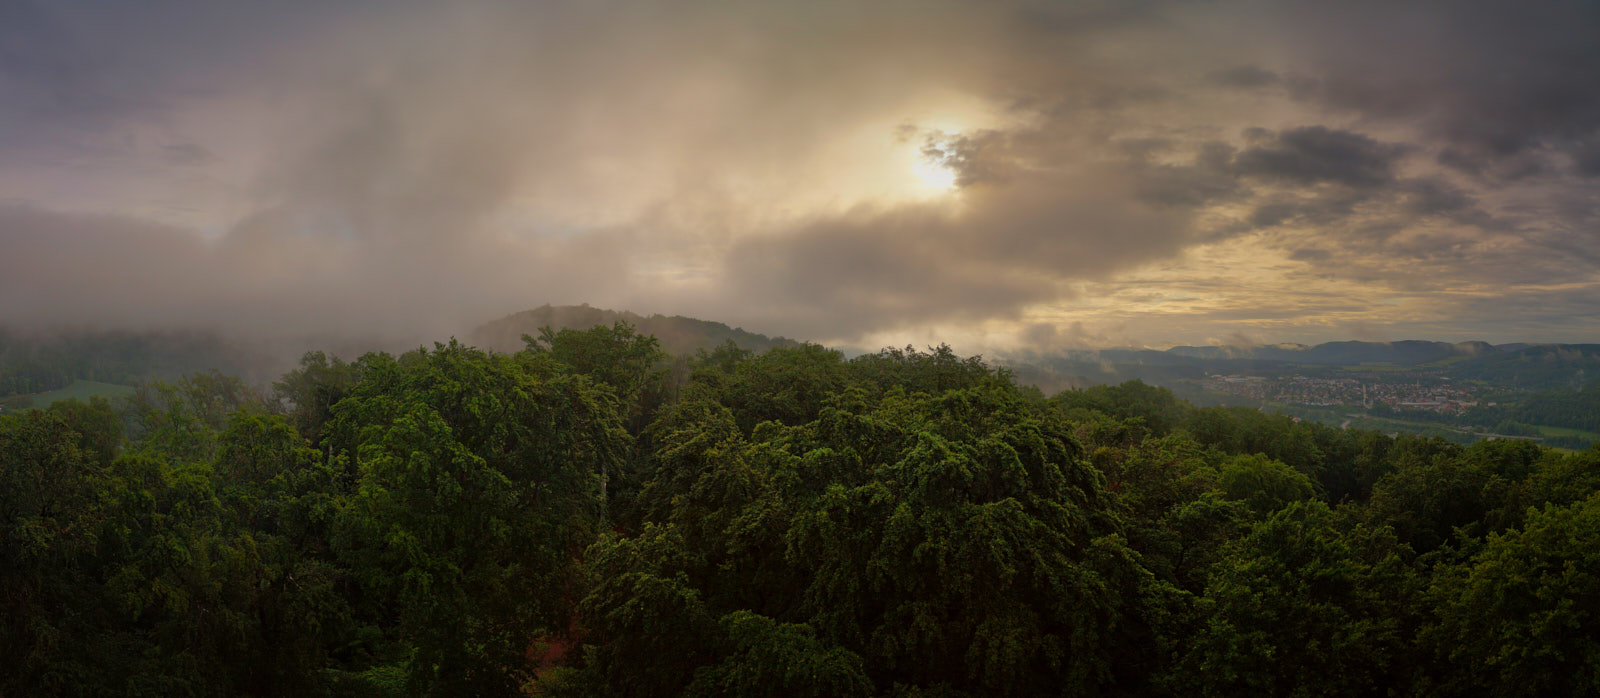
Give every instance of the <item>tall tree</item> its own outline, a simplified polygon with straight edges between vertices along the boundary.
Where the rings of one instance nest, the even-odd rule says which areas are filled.
[[[529,650],[540,635],[564,631],[578,580],[578,552],[595,536],[602,505],[600,480],[622,457],[627,444],[613,398],[585,377],[567,373],[547,354],[492,355],[453,343],[401,356],[371,355],[360,360],[361,382],[334,408],[329,430],[336,455],[350,459],[360,483],[344,519],[344,550],[373,601],[397,616],[412,653],[404,659],[413,691],[430,693],[515,694],[530,675]]]
[[[1438,608],[1438,623],[1426,635],[1452,670],[1442,674],[1440,689],[1455,695],[1541,696],[1575,696],[1600,694],[1600,494],[1567,506],[1550,505],[1531,513],[1524,527],[1490,535],[1482,551],[1464,563],[1441,570],[1432,583],[1431,595]]]
[[[1321,501],[1295,502],[1276,512],[1230,548],[1213,573],[1202,604],[1203,623],[1176,667],[1168,688],[1181,695],[1352,696],[1406,688],[1418,663],[1411,649],[1420,618],[1421,581],[1411,566],[1411,551],[1396,541],[1391,530],[1348,525]]]

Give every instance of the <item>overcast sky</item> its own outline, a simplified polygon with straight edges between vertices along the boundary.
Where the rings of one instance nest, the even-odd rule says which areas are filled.
[[[0,325],[213,327],[262,332],[448,333],[543,303],[575,303],[714,319],[755,331],[856,346],[948,341],[965,351],[1348,339],[1600,341],[1600,2],[1415,2],[897,1],[721,2],[590,0],[570,2],[96,2],[9,0],[0,4]]]

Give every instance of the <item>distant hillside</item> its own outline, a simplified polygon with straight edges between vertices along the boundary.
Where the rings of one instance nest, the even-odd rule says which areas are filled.
[[[177,331],[102,331],[28,332],[0,329],[0,396],[38,393],[65,388],[80,380],[119,384],[131,384],[150,379],[172,379],[191,373],[215,370],[234,375],[249,376],[262,362],[259,355],[213,333]]]
[[[656,336],[666,351],[675,356],[690,355],[701,349],[710,350],[730,339],[741,348],[758,352],[777,347],[801,346],[801,342],[782,337],[774,337],[753,333],[721,323],[679,316],[650,315],[644,316],[630,312],[595,308],[586,304],[577,306],[545,306],[513,314],[486,324],[470,332],[466,338],[469,343],[485,348],[505,352],[523,349],[522,334],[538,336],[541,327],[556,329],[585,329],[598,325],[610,325],[620,320],[630,323],[641,333]]]
[[[1482,342],[1455,343],[1408,340],[1392,342],[1338,341],[1313,346],[1286,344],[1245,347],[1207,346],[1181,346],[1162,351],[1146,349],[1114,349],[1069,352],[1052,357],[1030,356],[1002,360],[1022,381],[1047,388],[1119,383],[1134,378],[1171,387],[1177,381],[1201,379],[1205,374],[1264,374],[1323,371],[1338,367],[1383,366],[1419,371],[1458,381],[1473,381],[1511,390],[1574,389],[1600,377],[1600,344],[1541,344],[1519,343],[1492,345]]]
[[[1450,366],[1449,374],[1459,380],[1475,380],[1487,383],[1528,389],[1549,388],[1575,389],[1600,377],[1600,344],[1552,344],[1525,346],[1511,351],[1501,350]]]

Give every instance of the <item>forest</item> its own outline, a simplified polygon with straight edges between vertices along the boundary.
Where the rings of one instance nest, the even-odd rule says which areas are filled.
[[[488,352],[453,341],[399,355],[372,353],[351,361],[313,352],[264,392],[217,372],[146,384],[125,404],[70,400],[0,418],[0,695],[605,696],[1579,696],[1600,694],[1600,447],[1568,454],[1516,439],[1471,444],[1335,428],[1241,407],[1197,407],[1140,381],[1046,394],[949,347],[890,349],[854,358],[811,344],[752,352],[733,345],[676,357],[626,323],[525,335],[522,351]]]

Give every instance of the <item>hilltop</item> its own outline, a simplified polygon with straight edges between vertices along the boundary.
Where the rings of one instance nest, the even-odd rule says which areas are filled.
[[[474,329],[464,338],[470,344],[495,351],[510,352],[523,349],[522,334],[537,336],[541,328],[562,329],[585,329],[598,325],[610,325],[620,320],[633,325],[640,334],[656,336],[664,350],[675,356],[690,355],[699,350],[710,350],[730,340],[743,349],[759,352],[778,347],[800,347],[802,342],[779,336],[773,337],[730,327],[723,323],[686,317],[655,314],[646,316],[631,312],[596,308],[585,304],[574,306],[554,306],[548,305],[506,316]]]

